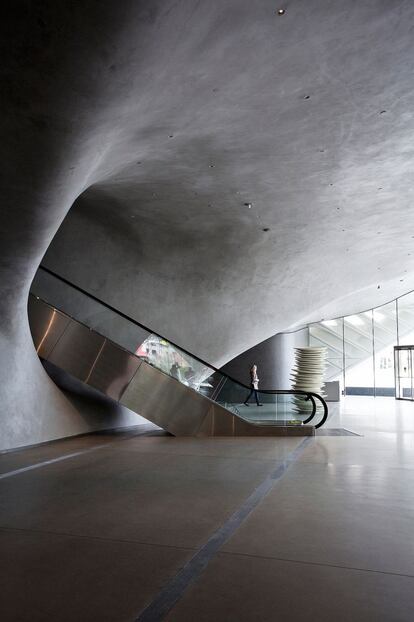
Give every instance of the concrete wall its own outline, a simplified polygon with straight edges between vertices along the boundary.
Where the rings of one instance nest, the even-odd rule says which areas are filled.
[[[107,112],[118,95],[119,85],[110,86],[105,77],[111,75],[108,59],[118,59],[117,40],[127,29],[129,15],[116,3],[100,2],[85,4],[6,2],[2,3],[0,24],[3,47],[2,69],[3,73],[2,96],[0,104],[1,154],[0,282],[2,286],[0,302],[0,450],[32,444],[96,429],[139,423],[141,419],[128,411],[108,412],[101,405],[94,414],[81,408],[60,391],[45,372],[34,350],[27,318],[27,303],[30,286],[38,265],[67,212],[77,197],[93,180],[94,173],[102,155],[102,144],[114,130],[113,118]]]

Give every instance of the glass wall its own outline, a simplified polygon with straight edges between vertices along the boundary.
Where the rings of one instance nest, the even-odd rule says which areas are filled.
[[[316,323],[309,326],[309,346],[325,346],[328,351],[328,365],[326,373],[326,381],[339,381],[342,395],[395,396],[394,357],[394,345],[414,345],[414,292],[411,292],[385,305],[361,313]]]
[[[395,392],[394,363],[394,346],[398,345],[397,322],[396,302],[394,302],[384,305],[373,310],[373,319],[375,378],[375,395],[380,396],[394,396]]]
[[[344,390],[344,321],[342,317],[337,319],[324,321],[320,323],[309,325],[309,345],[315,347],[327,346],[327,367],[325,373],[325,377],[326,381],[339,381],[341,392]]]
[[[399,345],[412,345],[414,342],[414,292],[412,292],[398,299],[397,300],[398,326]]]
[[[373,329],[373,315],[372,311],[365,312],[344,317],[344,338],[345,360],[345,393],[348,395],[362,395],[373,396],[375,393],[374,372]]]

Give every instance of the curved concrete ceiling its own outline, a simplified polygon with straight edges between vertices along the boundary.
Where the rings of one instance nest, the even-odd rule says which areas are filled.
[[[35,180],[37,208],[31,224],[38,229],[36,258],[74,199],[79,196],[50,247],[45,263],[179,344],[218,365],[268,337],[306,322],[377,305],[414,287],[414,219],[411,184],[414,80],[412,75],[414,6],[412,2],[373,0],[362,2],[299,0],[284,3],[285,15],[278,16],[278,5],[267,0],[149,1],[80,3],[69,10],[65,3],[40,3],[24,26],[30,40],[26,50],[14,59],[13,72],[21,71],[21,82],[13,87],[15,117],[30,129],[22,161]]]

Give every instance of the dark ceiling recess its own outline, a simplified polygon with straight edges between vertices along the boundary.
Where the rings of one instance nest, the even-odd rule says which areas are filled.
[[[281,16],[285,14],[285,9],[278,9],[277,14]]]

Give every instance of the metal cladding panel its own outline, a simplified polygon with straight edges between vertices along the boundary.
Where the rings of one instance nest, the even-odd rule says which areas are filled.
[[[121,398],[121,403],[176,436],[195,436],[205,416],[210,407],[211,402],[201,395],[144,362],[143,361],[137,372]]]
[[[201,437],[222,436],[232,436],[236,437],[245,436],[315,436],[315,430],[313,426],[299,425],[295,426],[273,425],[256,425],[248,422],[233,414],[217,404],[211,404],[209,411],[202,424],[197,432],[197,436]]]
[[[105,338],[77,322],[72,320],[62,336],[47,359],[52,363],[80,380],[87,383],[105,341]]]
[[[123,393],[139,368],[141,361],[135,356],[118,347],[113,343],[106,341],[100,353],[97,358],[89,377],[87,384],[100,391],[115,400],[119,401]]]
[[[56,344],[66,329],[70,322],[70,318],[51,307],[42,301],[30,295],[28,306],[28,310],[30,325],[32,336],[37,353],[42,359],[47,359]]]

